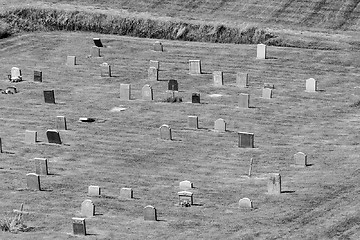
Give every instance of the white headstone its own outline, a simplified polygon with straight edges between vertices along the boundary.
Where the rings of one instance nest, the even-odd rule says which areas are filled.
[[[142,95],[142,100],[151,101],[153,100],[153,91],[152,87],[149,84],[145,84],[147,85],[144,85],[141,91]]]
[[[249,85],[249,80],[248,73],[246,73],[238,72],[236,75],[236,85],[241,88],[247,88]]]
[[[294,154],[294,159],[295,165],[300,166],[307,166],[307,156],[306,154],[302,152],[297,152],[299,153]]]
[[[258,44],[257,47],[257,59],[266,59],[266,55],[267,47],[265,44]]]
[[[100,196],[101,194],[101,188],[99,186],[95,186],[91,185],[88,187],[88,195],[91,196]]]
[[[179,184],[179,188],[182,190],[188,190],[192,188],[193,188],[193,183],[187,180],[183,181],[182,180]]]
[[[214,86],[216,87],[223,86],[223,72],[221,71],[215,71],[213,72],[213,76]]]
[[[269,176],[267,184],[268,194],[271,194],[276,195],[281,194],[281,177],[279,173],[270,173]]]
[[[245,208],[252,209],[253,207],[252,201],[248,198],[243,198],[239,200],[239,207],[241,208]]]
[[[214,124],[214,130],[220,132],[225,132],[226,130],[226,123],[224,119],[220,118],[216,120]]]
[[[316,92],[317,90],[317,81],[315,79],[311,78],[309,79],[307,79],[306,82],[306,92]]]
[[[16,67],[12,67],[11,72],[11,80],[13,81],[17,81],[22,80],[22,76],[21,71],[20,69]]]
[[[271,99],[272,97],[272,93],[273,89],[267,88],[263,88],[262,91],[262,98],[267,99]]]
[[[90,217],[94,216],[95,212],[95,207],[92,201],[90,200],[84,200],[81,205],[81,215],[85,217]]]
[[[168,125],[165,124],[161,126],[160,129],[160,138],[164,140],[172,140],[172,136],[171,129]]]
[[[120,84],[120,99],[123,100],[130,100],[131,96],[131,85],[129,84]]]
[[[201,74],[201,61],[199,60],[189,60],[189,74]]]
[[[66,65],[68,66],[72,66],[76,65],[76,56],[67,56],[67,60]]]

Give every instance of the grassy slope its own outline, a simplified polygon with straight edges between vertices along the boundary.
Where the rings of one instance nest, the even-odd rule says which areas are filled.
[[[349,237],[356,239],[360,231],[355,223],[359,220],[358,153],[359,137],[355,134],[360,128],[356,125],[360,110],[348,106],[358,100],[359,54],[348,51],[324,51],[284,48],[269,48],[270,56],[278,59],[259,61],[255,59],[255,46],[243,45],[212,44],[163,41],[166,51],[162,53],[148,51],[154,40],[100,35],[107,47],[103,51],[104,59],[113,66],[114,78],[100,78],[98,66],[102,61],[87,58],[93,34],[55,32],[30,34],[1,40],[0,72],[7,73],[12,66],[20,66],[26,81],[16,85],[21,93],[14,95],[1,95],[1,134],[5,150],[15,154],[2,154],[0,181],[4,183],[0,188],[0,213],[8,213],[25,201],[25,210],[36,212],[25,218],[28,225],[37,227],[35,232],[16,235],[0,233],[2,238],[25,239],[33,238],[54,239],[71,238],[71,217],[76,216],[81,202],[86,196],[87,185],[97,184],[103,187],[104,198],[93,198],[100,215],[88,220],[90,239],[137,239],[141,238],[172,239],[273,239],[307,239]],[[167,104],[159,102],[167,96],[165,81],[153,82],[156,102],[148,103],[137,100],[125,102],[118,99],[118,87],[120,83],[132,83],[134,99],[139,99],[141,87],[147,82],[146,73],[149,59],[161,60],[160,80],[177,79],[180,83],[180,95],[188,102],[193,91],[201,91],[203,104]],[[53,127],[53,120],[56,115],[66,115],[70,130],[61,133],[68,146],[26,145],[22,143],[25,129],[38,130],[40,141],[45,141],[45,130]],[[50,161],[50,172],[55,174],[43,178],[44,189],[53,190],[37,193],[18,189],[25,187],[25,174],[33,171],[33,157],[47,157]],[[201,59],[206,74],[216,70],[224,71],[225,87],[213,88],[211,73],[193,77],[187,74],[187,59]],[[194,182],[195,203],[203,205],[186,208],[176,207],[178,182],[187,178]],[[280,172],[283,177],[284,190],[289,192],[276,197],[266,195],[266,183],[263,177],[270,172]],[[255,132],[256,149],[237,149],[237,131]],[[142,207],[151,203],[158,209],[161,221],[157,223],[143,223],[142,218]],[[234,85],[236,71],[248,71],[251,77],[251,88],[239,90]],[[298,151],[307,153],[312,166],[302,169],[292,167],[292,155]],[[304,93],[304,80],[312,76],[320,81],[319,87],[325,91],[314,94]],[[165,123],[173,128],[175,141],[167,142],[159,140],[158,127]],[[120,202],[116,197],[120,187],[133,187],[137,200]],[[263,82],[273,82],[276,87],[274,98],[269,101],[260,98]],[[241,92],[250,92],[252,109],[237,109],[237,95]],[[241,197],[251,197],[257,209],[251,212],[241,211],[235,207]],[[226,134],[212,133],[213,123],[220,116],[229,123],[229,130]],[[59,105],[43,104],[43,89],[55,89]],[[199,115],[201,130],[196,131],[186,130],[187,115]],[[44,83],[36,84],[31,82],[31,73],[36,67],[44,71]],[[255,160],[255,177],[251,180],[241,177],[247,172],[248,162],[252,156]],[[74,68],[64,66],[66,55],[79,56],[79,65]],[[79,124],[77,118],[87,116],[103,120],[92,124]],[[128,109],[120,113],[111,113],[110,109],[122,105]],[[0,88],[10,86],[4,73]],[[220,98],[208,97],[213,93],[223,94]]]

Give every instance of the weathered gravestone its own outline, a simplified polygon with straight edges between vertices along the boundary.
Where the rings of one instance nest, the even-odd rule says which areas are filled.
[[[40,176],[38,174],[32,173],[28,173],[27,175],[26,173],[27,187],[28,189],[32,190],[36,190],[41,191],[40,180]]]
[[[306,92],[316,92],[317,90],[317,81],[315,79],[311,78],[309,79],[307,79],[306,82]]]
[[[161,51],[162,53],[163,49],[163,46],[161,42],[157,41],[156,41],[153,46],[153,50],[156,51]]]
[[[178,91],[178,84],[177,80],[169,80],[168,83],[168,90],[173,91]]]
[[[16,67],[12,67],[11,70],[11,79],[9,79],[13,82],[17,82],[22,80],[22,76],[21,71],[20,69]]]
[[[111,66],[107,63],[103,62],[105,63],[100,64],[101,72],[101,77],[111,77]]]
[[[182,180],[179,184],[179,187],[180,189],[185,191],[193,188],[193,183],[187,180],[183,181]]]
[[[238,147],[243,148],[254,148],[254,134],[252,133],[242,132],[238,132],[239,139],[238,143]]]
[[[27,130],[25,132],[25,143],[30,144],[35,144],[37,141],[37,131],[33,131]]]
[[[164,140],[172,140],[172,136],[171,129],[168,125],[165,124],[161,126],[160,129],[160,138]]]
[[[269,176],[267,183],[267,187],[268,193],[269,194],[277,195],[281,193],[281,177],[279,173],[270,173]]]
[[[61,144],[62,144],[61,138],[60,137],[60,133],[56,130],[48,130],[47,129],[46,134],[48,141],[48,143]]]
[[[123,100],[130,100],[131,94],[131,85],[129,84],[120,84],[120,99]]]
[[[192,93],[192,103],[200,103],[200,93]]]
[[[214,86],[216,87],[223,86],[223,72],[221,71],[215,71],[213,72],[213,76]]]
[[[263,89],[264,88],[266,88],[275,89],[275,88],[274,84],[270,83],[264,83]]]
[[[302,152],[297,152],[299,153],[294,154],[294,161],[296,166],[307,166],[307,156],[306,154]]]
[[[90,52],[90,56],[93,57],[100,57],[100,48],[96,46],[92,46]]]
[[[239,200],[238,205],[239,203],[239,208],[250,209],[254,208],[253,207],[253,204],[251,200],[248,198],[243,198]]]
[[[132,199],[133,197],[133,190],[130,188],[121,188],[120,191],[120,198],[125,199]]]
[[[148,79],[151,81],[158,81],[158,69],[154,67],[150,67],[148,70]]]
[[[35,165],[35,170],[36,174],[41,175],[48,175],[48,160],[45,158],[36,158],[34,159]]]
[[[184,206],[189,206],[193,205],[193,193],[188,191],[180,191],[179,193],[178,191],[179,201],[179,205]]]
[[[81,205],[81,215],[86,217],[90,217],[94,216],[95,212],[95,206],[91,200],[87,199],[88,200],[84,200]]]
[[[201,61],[199,60],[189,60],[189,74],[201,74]]]
[[[85,218],[72,218],[73,222],[73,234],[76,235],[86,235],[86,229]]]
[[[272,93],[273,89],[267,88],[263,88],[262,91],[262,98],[267,99],[271,99],[272,97]]]
[[[100,196],[101,194],[101,188],[99,186],[95,186],[91,185],[88,187],[88,195],[91,196]]]
[[[50,103],[55,104],[55,99],[54,90],[45,90],[44,92],[43,90],[44,98],[45,103]]]
[[[218,119],[214,122],[214,130],[220,132],[226,132],[226,123],[224,119],[220,118]]]
[[[69,66],[75,66],[76,64],[76,56],[67,56],[67,60],[66,65]]]
[[[159,69],[159,61],[151,60],[150,61],[149,67],[155,67],[158,71]]]
[[[157,212],[155,208],[153,206],[149,205],[145,207],[144,208],[144,220],[147,221],[157,221]]]
[[[103,45],[100,38],[93,38],[93,41],[96,47],[103,47]]]
[[[151,86],[147,84],[143,86],[141,91],[142,95],[142,100],[151,101],[153,100],[153,90]]]
[[[67,125],[65,116],[57,116],[56,118],[55,129],[60,130],[67,130]]]
[[[264,44],[258,44],[257,47],[257,59],[266,59],[267,50],[267,46]]]
[[[198,117],[196,116],[188,116],[188,127],[194,129],[198,129]]]
[[[236,85],[241,88],[247,88],[249,86],[249,82],[248,73],[237,72],[236,77]]]
[[[42,71],[36,70],[34,72],[34,82],[42,82]]]
[[[249,108],[250,96],[251,95],[247,94],[241,93],[239,97],[239,107],[242,108]]]

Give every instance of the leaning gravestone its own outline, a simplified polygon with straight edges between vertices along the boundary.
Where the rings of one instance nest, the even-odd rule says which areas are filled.
[[[236,85],[241,88],[247,88],[249,86],[249,82],[248,73],[237,72],[236,77]]]
[[[123,100],[130,100],[131,94],[131,85],[129,84],[120,84],[120,99]]]
[[[266,59],[267,47],[265,44],[258,44],[257,47],[257,59]]]
[[[239,107],[244,108],[249,108],[250,96],[251,95],[247,94],[241,93],[239,97]]]
[[[48,141],[48,143],[61,144],[62,144],[61,138],[60,137],[60,133],[56,130],[48,130],[47,129],[46,134]]]
[[[54,90],[46,90],[42,92],[44,93],[44,99],[45,103],[50,103],[55,104],[55,99]]]
[[[220,118],[216,120],[214,124],[214,130],[220,132],[226,132],[226,121],[225,123],[224,119]]]
[[[254,148],[254,134],[252,133],[242,132],[238,132],[239,139],[238,143],[238,147],[243,148]]]
[[[163,46],[161,42],[157,41],[156,41],[153,46],[153,50],[156,51],[161,51],[162,53],[163,49]]]
[[[42,71],[36,70],[34,72],[34,82],[42,82]]]
[[[36,174],[41,175],[48,175],[48,160],[45,158],[36,158],[34,159],[35,165],[35,170]]]
[[[193,188],[193,183],[187,180],[183,181],[182,180],[179,184],[179,187],[180,189],[185,191]]]
[[[65,116],[57,116],[56,118],[55,129],[60,130],[67,130],[67,125]]]
[[[213,76],[214,86],[216,87],[223,86],[223,72],[221,71],[215,71],[213,72]]]
[[[168,85],[168,90],[173,91],[178,91],[178,84],[177,80],[169,80]]]
[[[120,191],[120,198],[125,199],[132,199],[133,197],[133,190],[130,188],[121,188]]]
[[[100,64],[101,72],[101,77],[111,77],[111,66],[107,63],[103,62],[105,63]]]
[[[32,173],[28,173],[27,175],[26,173],[27,184],[27,188],[31,190],[36,190],[41,191],[40,180],[40,176],[38,174]]]
[[[297,152],[299,153],[294,154],[294,161],[296,166],[307,166],[307,156],[306,154],[302,152]]]
[[[151,101],[153,100],[153,91],[152,87],[149,84],[145,84],[147,85],[144,85],[141,91],[142,95],[142,100]]]
[[[154,67],[150,67],[148,70],[148,79],[151,81],[158,81],[158,69]]]
[[[279,173],[270,173],[269,176],[267,184],[268,194],[270,194],[277,195],[281,193],[281,177]]]
[[[72,218],[73,222],[73,234],[76,235],[86,235],[86,229],[85,218]]]
[[[101,194],[101,188],[99,186],[95,186],[91,185],[88,187],[88,195],[91,196],[100,196]]]
[[[155,67],[158,71],[159,69],[159,61],[151,60],[150,61],[149,67]]]
[[[100,38],[93,38],[93,41],[96,47],[103,47],[103,45]]]
[[[201,74],[201,61],[199,60],[189,60],[189,74]]]
[[[192,103],[200,103],[200,93],[192,93]]]
[[[25,132],[25,143],[30,144],[35,144],[37,141],[37,131],[33,131],[27,130]]]
[[[271,99],[272,97],[272,93],[273,89],[267,88],[263,88],[262,91],[262,98],[267,99]]]
[[[180,191],[179,193],[178,191],[179,201],[179,205],[185,206],[188,205],[190,206],[193,205],[193,194],[192,192],[184,191]]]
[[[12,67],[11,72],[11,81],[13,82],[17,82],[22,80],[22,76],[21,71],[20,69],[16,67]]]
[[[194,129],[198,129],[198,117],[196,116],[188,116],[188,127]]]
[[[149,205],[144,208],[144,220],[147,221],[157,221],[157,212],[155,208],[153,206]]]
[[[168,125],[165,124],[161,126],[160,129],[160,138],[164,140],[172,140],[172,136],[171,129]]]
[[[307,79],[306,82],[306,92],[316,92],[317,90],[317,81],[315,79],[311,78],[309,79]]]
[[[75,66],[76,64],[76,56],[67,56],[67,60],[66,65],[69,66]]]
[[[95,46],[92,46],[90,52],[90,56],[93,57],[100,57],[100,48]]]
[[[91,200],[84,200],[81,205],[81,215],[86,217],[90,217],[94,216],[95,212],[95,206]]]
[[[253,207],[252,201],[248,198],[242,198],[241,200],[240,198],[238,205],[239,203],[239,208],[252,209]]]

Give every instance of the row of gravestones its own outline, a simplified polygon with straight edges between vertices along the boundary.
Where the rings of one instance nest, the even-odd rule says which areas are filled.
[[[17,67],[12,67],[11,69],[11,73],[8,77],[11,82],[17,82],[22,81],[22,75],[21,70]],[[42,82],[43,74],[42,76],[42,71],[36,70],[34,70],[33,81],[36,82]]]

